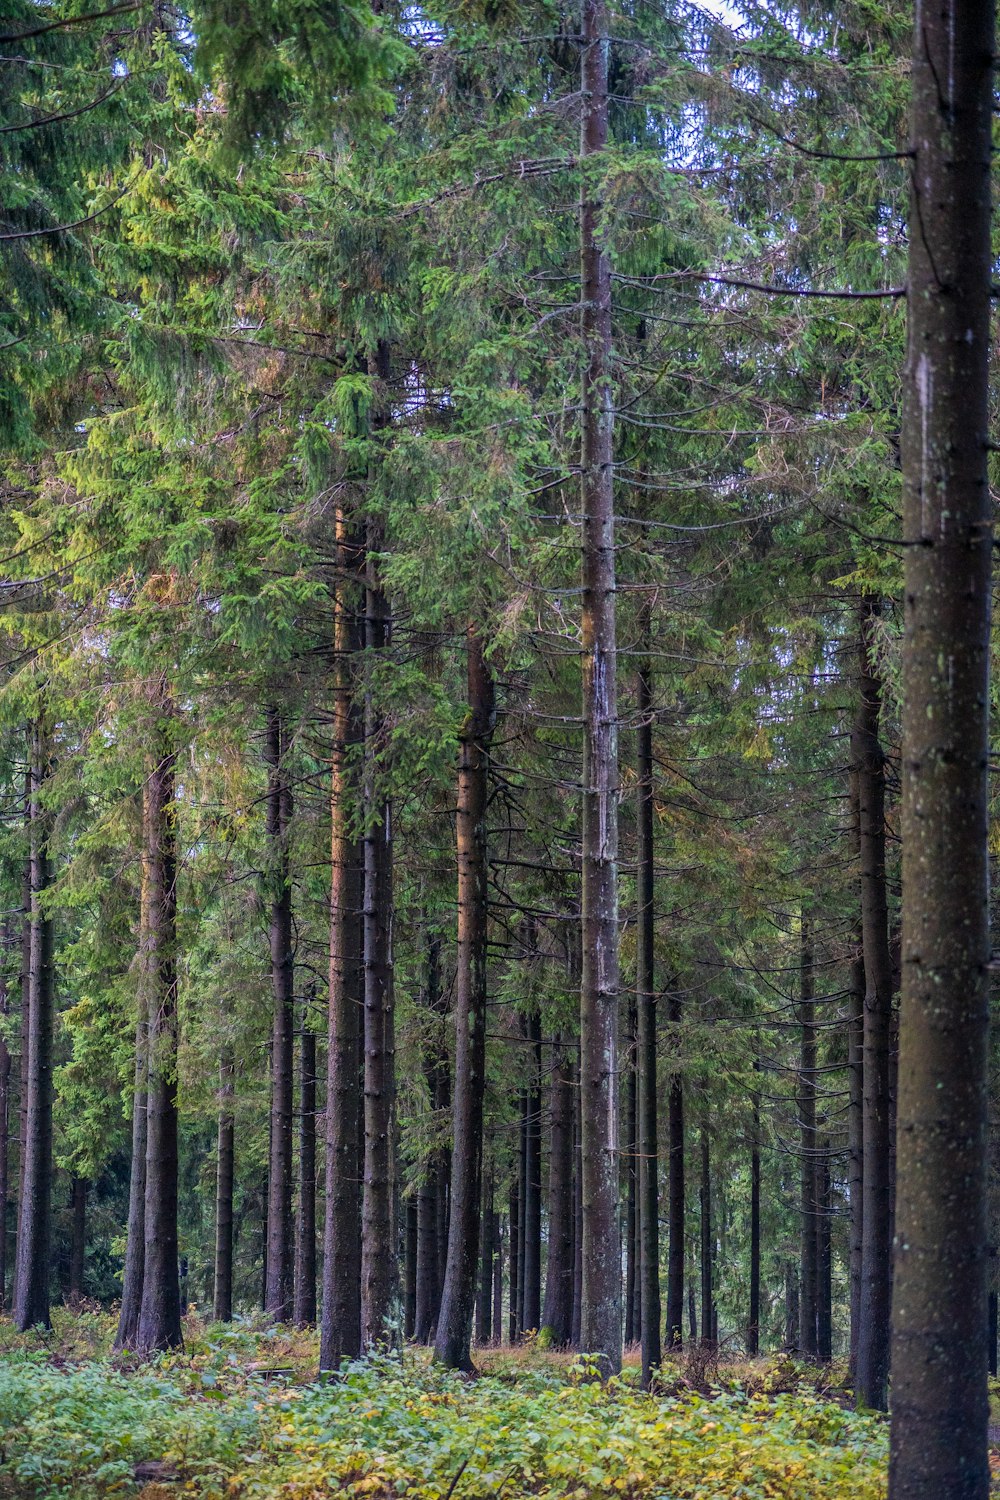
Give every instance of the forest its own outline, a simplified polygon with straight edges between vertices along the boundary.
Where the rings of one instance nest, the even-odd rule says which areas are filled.
[[[0,1497],[451,1500],[737,1500],[986,1500],[1000,1467],[998,1336],[1000,1153],[993,1102],[991,874],[1000,846],[991,777],[993,383],[995,23],[991,0],[419,0],[2,0],[0,62]]]

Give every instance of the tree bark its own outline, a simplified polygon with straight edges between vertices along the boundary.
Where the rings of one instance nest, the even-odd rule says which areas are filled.
[[[636,1071],[637,1085],[638,1202],[641,1363],[643,1388],[649,1387],[652,1371],[660,1365],[662,1357],[660,1322],[661,1314],[659,1271],[659,1166],[658,1159],[654,875],[654,781],[652,731],[654,711],[650,660],[648,655],[641,660],[637,676],[637,705],[639,721],[636,733],[637,809],[637,954],[636,983],[637,1033]],[[643,639],[648,649],[650,642],[649,609],[643,611]]]
[[[405,1199],[404,1210],[404,1267],[403,1288],[404,1338],[409,1340],[413,1339],[416,1319],[418,1248],[418,1204],[416,1196],[410,1195]]]
[[[602,210],[594,167],[607,146],[609,25],[606,0],[584,0],[582,38],[581,204],[580,208],[582,337],[585,366],[581,393],[583,554],[582,639],[583,714],[581,1063],[583,1206],[581,1340],[585,1351],[598,1356],[605,1374],[621,1368],[621,1256],[620,1252],[617,1078],[618,940],[617,848],[618,751],[614,536],[611,269],[601,232]]]
[[[149,921],[147,933],[149,974],[153,981],[148,1019],[149,1077],[148,1081],[143,1280],[136,1347],[145,1352],[179,1346],[182,1342],[178,1256],[177,1192],[178,1188],[176,907],[176,815],[174,801],[175,755],[164,746],[149,770],[144,786],[145,878],[148,885]],[[162,737],[173,706],[163,684],[154,692],[154,711],[162,717],[156,731]]]
[[[298,1206],[296,1226],[294,1289],[294,1322],[303,1327],[314,1325],[317,1316],[316,1284],[316,1033],[310,1028],[308,1013],[315,992],[311,987],[303,1008],[299,1039],[300,1057],[298,1183]]]
[[[453,1142],[448,1253],[434,1349],[436,1359],[452,1369],[472,1369],[470,1353],[480,1215],[486,1039],[488,874],[487,857],[487,802],[489,747],[495,715],[494,689],[478,630],[470,623],[467,633],[468,712],[460,740],[456,833],[458,880],[458,941],[455,998],[455,1069],[453,1099]]]
[[[700,1214],[701,1333],[701,1341],[706,1347],[714,1342],[715,1330],[713,1287],[713,1245],[710,1142],[707,1127],[703,1122],[700,1129],[700,1154],[701,1176],[699,1190]]]
[[[417,1193],[417,1249],[416,1294],[414,1337],[419,1343],[426,1344],[432,1340],[440,1306],[442,1262],[440,1258],[439,1205],[444,1193],[444,1169],[442,1149],[436,1145],[429,1156]],[[429,1102],[437,1117],[446,1106],[448,1058],[441,1031],[444,1023],[440,974],[441,939],[437,933],[428,936],[425,1006],[434,1032],[425,1052],[425,1072]]]
[[[45,786],[51,773],[51,745],[48,731],[39,720],[31,728],[30,865],[31,869],[29,1021],[27,1039],[27,1101],[21,1199],[19,1208],[13,1312],[14,1322],[19,1331],[50,1324],[49,1293],[51,1232],[53,1067],[54,1006],[53,921],[44,911],[44,900],[52,878],[48,843],[50,818],[43,801]]]
[[[517,1340],[519,1333],[517,1306],[517,1290],[519,1275],[519,1194],[516,1180],[511,1186],[509,1196],[508,1213],[510,1249],[509,1256],[509,1291],[508,1342],[513,1345]]]
[[[668,1171],[668,1243],[666,1341],[669,1349],[682,1343],[685,1254],[685,1133],[683,1087],[682,1077],[675,1066],[671,1074],[668,1091],[668,1120],[669,1142]],[[668,1018],[671,1030],[671,1049],[676,1057],[679,1046],[678,1028],[681,1017],[680,996],[672,990],[668,996]]]
[[[148,812],[144,795],[142,874],[140,904],[140,934],[136,996],[137,1012],[135,1039],[135,1063],[132,1107],[130,1180],[126,1248],[121,1305],[115,1343],[116,1350],[137,1348],[144,1273],[145,1247],[145,1201],[149,1066],[149,1019],[151,982],[149,937],[150,895],[148,860],[146,854],[147,831],[145,826]]]
[[[527,1016],[526,1032],[530,1050],[527,1064],[530,1081],[526,1104],[525,1136],[524,1225],[522,1331],[539,1329],[541,1321],[541,1245],[542,1141],[541,1118],[542,1109],[541,1086],[541,1021],[537,1006]]]
[[[800,1288],[800,1347],[805,1356],[815,1358],[818,1353],[818,1292],[816,1171],[817,1161],[816,1106],[816,1046],[814,979],[811,920],[804,910],[801,917],[800,997],[799,1011],[800,1039],[799,1094],[798,1100],[799,1122],[801,1253]]]
[[[854,1382],[857,1366],[857,1352],[860,1338],[861,1294],[861,1269],[863,1226],[863,1039],[865,982],[863,957],[860,944],[850,966],[850,1013],[848,1022],[849,1146],[848,1178],[849,1210],[850,1337],[849,1348],[849,1378]]]
[[[234,1068],[232,1058],[227,1052],[221,1057],[217,1140],[216,1219],[213,1315],[216,1321],[229,1322],[233,1314],[233,1213],[235,1158],[233,1105],[234,1087]]]
[[[623,1154],[625,1185],[625,1236],[624,1344],[629,1347],[636,1341],[638,1334],[638,1320],[636,1316],[636,1296],[640,1281],[637,1272],[638,1253],[637,1152],[637,1087],[635,998],[630,996],[626,1020],[627,1042],[625,1053],[625,1148]]]
[[[352,831],[352,748],[362,740],[363,728],[352,690],[352,661],[359,644],[354,585],[346,580],[359,576],[362,560],[359,540],[340,509],[337,519],[337,546],[340,577],[335,596],[334,642],[333,743],[331,758],[331,864],[325,1164],[325,1204],[320,1370],[336,1370],[343,1359],[356,1357],[361,1351],[361,1197],[359,1174],[359,1138],[362,1117],[360,920],[362,913],[361,853]]]
[[[12,1061],[5,1035],[0,1034],[0,1313],[7,1308],[7,1287],[10,1171],[10,1119],[11,1109],[10,1084],[12,1073]],[[0,1018],[5,1022],[10,1013],[9,990],[4,973],[0,969]],[[12,922],[9,916],[4,922],[2,945],[5,957],[12,944]]]
[[[911,191],[908,286],[908,350],[904,381],[903,458],[905,555],[902,730],[903,972],[898,1107],[897,1209],[892,1352],[891,1500],[984,1500],[989,1490],[987,1439],[986,1271],[990,1252],[986,1216],[988,978],[991,951],[988,902],[987,809],[992,502],[988,482],[991,255],[990,173],[995,46],[994,10],[990,0],[917,6],[911,79]]]
[[[271,1055],[270,1146],[269,1154],[267,1230],[267,1268],[264,1311],[277,1321],[287,1321],[292,1313],[293,1285],[293,1223],[292,1219],[294,976],[292,905],[288,847],[292,813],[292,795],[282,763],[286,748],[281,712],[272,705],[266,709],[265,761],[267,766],[266,877],[270,901],[269,937],[273,1007]]]
[[[861,1294],[856,1375],[857,1398],[862,1406],[883,1411],[887,1408],[890,1342],[891,1252],[889,1073],[889,1037],[893,999],[885,857],[885,757],[879,738],[882,696],[881,676],[875,655],[877,622],[881,613],[881,600],[867,593],[861,599],[859,618],[859,696],[852,738],[852,758],[857,782],[863,960],[865,975],[863,1030],[863,1077]]]
[[[475,1340],[480,1347],[489,1344],[492,1339],[492,1298],[493,1264],[495,1252],[495,1231],[493,1201],[493,1184],[491,1176],[488,1182],[484,1180],[480,1234],[479,1283],[475,1316]]]
[[[761,1179],[761,1164],[760,1149],[761,1137],[760,1090],[755,1088],[752,1104],[750,1237],[749,1293],[749,1312],[747,1330],[747,1353],[752,1359],[759,1354],[760,1332],[761,1247],[760,1199]],[[759,1072],[759,1060],[755,1059],[755,1072]]]
[[[573,1081],[571,1057],[557,1036],[551,1086],[548,1215],[548,1247],[544,1306],[541,1321],[554,1347],[566,1347],[572,1338],[574,1236],[573,1231]]]

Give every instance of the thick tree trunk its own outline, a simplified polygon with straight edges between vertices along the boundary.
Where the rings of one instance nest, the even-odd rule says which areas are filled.
[[[759,1354],[760,1331],[761,1250],[760,1196],[761,1182],[761,1163],[760,1150],[761,1136],[760,1091],[755,1088],[752,1104],[750,1236],[749,1293],[749,1310],[746,1339],[748,1356],[752,1358]],[[759,1072],[759,1061],[755,1059],[755,1072]]]
[[[455,993],[455,1070],[453,1100],[453,1142],[449,1236],[441,1309],[435,1339],[435,1358],[453,1369],[471,1369],[470,1353],[480,1215],[486,1039],[488,874],[486,838],[489,745],[495,716],[493,682],[483,654],[483,643],[473,624],[467,630],[468,714],[461,734],[456,827],[458,882],[458,944]]]
[[[213,1316],[218,1321],[231,1321],[233,1313],[233,1217],[235,1161],[233,1101],[234,1091],[234,1070],[232,1058],[227,1052],[220,1061],[220,1079],[217,1139],[216,1202]]]
[[[572,1338],[574,1237],[573,1230],[573,1079],[571,1058],[557,1036],[551,1087],[551,1108],[548,1210],[548,1247],[545,1294],[542,1322],[554,1347],[566,1347]]]
[[[71,1237],[68,1294],[70,1303],[79,1303],[84,1294],[86,1243],[86,1212],[88,1189],[87,1179],[74,1177],[72,1181],[71,1198]]]
[[[584,0],[582,38],[581,206],[580,211],[582,331],[585,366],[581,395],[583,552],[582,641],[583,711],[581,1063],[583,1206],[581,1341],[586,1352],[599,1356],[606,1374],[621,1367],[621,1265],[618,1199],[617,1015],[619,990],[617,860],[618,751],[613,483],[612,325],[610,261],[601,237],[602,209],[594,166],[607,146],[609,24],[606,0]]]
[[[527,1065],[530,1082],[526,1103],[524,1205],[522,1330],[539,1330],[541,1319],[541,1218],[542,1174],[541,1019],[536,1007],[527,1017],[526,1033],[530,1048]]]
[[[316,1296],[316,1035],[309,1024],[308,1012],[315,992],[311,987],[304,1006],[300,1033],[298,1192],[296,1228],[293,1320],[300,1326],[312,1326],[316,1321],[317,1307]]]
[[[804,910],[801,919],[800,997],[799,1013],[800,1035],[799,1094],[798,1098],[799,1126],[801,1254],[800,1285],[800,1347],[805,1356],[815,1358],[818,1353],[818,1296],[817,1228],[818,1208],[816,1197],[817,1167],[816,1095],[817,1046],[815,1020],[814,975],[811,920]]]
[[[652,675],[648,656],[641,662],[637,676],[637,704],[639,719],[636,735],[637,807],[637,903],[636,966],[637,1048],[636,1054],[637,1092],[638,1198],[641,1364],[643,1387],[648,1387],[652,1371],[662,1362],[659,1270],[659,1166],[658,1162],[656,1010],[654,947],[655,925],[654,900],[654,783],[652,736],[653,712]],[[648,649],[650,641],[648,611],[644,611],[643,637]]]
[[[325,1171],[325,1204],[320,1369],[336,1370],[344,1358],[355,1358],[361,1351],[361,1197],[359,1177],[359,1139],[362,1118],[360,1005],[361,1001],[360,926],[362,911],[361,860],[359,846],[351,832],[351,751],[364,732],[352,691],[352,659],[359,645],[356,611],[347,577],[358,574],[362,563],[360,545],[340,511],[337,521],[339,577],[335,598],[334,644],[333,743],[331,759],[331,861]]]
[[[292,906],[288,846],[292,813],[292,795],[282,763],[286,748],[281,713],[275,706],[266,709],[265,759],[268,775],[266,833],[267,842],[266,877],[270,901],[269,933],[273,1011],[271,1043],[271,1081],[267,1232],[267,1269],[264,1310],[277,1321],[287,1321],[292,1313],[293,1285],[293,1222],[292,1218],[294,977]]]
[[[852,759],[857,783],[863,956],[865,975],[863,1034],[863,1080],[861,1297],[856,1372],[856,1394],[862,1406],[882,1410],[887,1408],[889,1363],[891,1276],[891,1209],[889,1191],[890,1143],[889,1092],[889,1040],[893,992],[885,860],[885,756],[879,740],[882,694],[881,674],[875,657],[877,621],[881,613],[881,601],[868,593],[861,600],[859,626],[859,696],[852,738]]]
[[[136,1347],[145,1352],[179,1346],[182,1341],[178,1260],[177,1188],[178,1184],[176,908],[176,816],[174,802],[174,754],[165,749],[149,771],[144,785],[145,875],[149,893],[148,964],[152,981],[148,1019],[149,1077],[148,1081],[143,1284]],[[167,720],[171,714],[171,702],[162,684],[155,694],[154,710]]]
[[[31,729],[31,784],[30,835],[31,905],[29,1017],[27,1041],[26,1112],[21,1199],[19,1209],[13,1312],[15,1326],[21,1331],[50,1322],[49,1295],[51,1233],[53,1066],[54,1005],[53,920],[44,911],[44,899],[51,881],[49,850],[49,815],[42,800],[51,769],[51,746],[46,728],[36,720]]]
[[[675,1068],[671,1075],[668,1090],[668,1120],[669,1142],[668,1169],[668,1246],[666,1324],[666,1340],[668,1349],[682,1342],[685,1253],[685,1137],[683,1083],[680,1073]],[[668,996],[668,1018],[671,1029],[671,1050],[676,1057],[679,1046],[678,1028],[681,1017],[680,996],[672,990]]]
[[[917,5],[913,58],[907,362],[904,381],[903,459],[905,547],[902,760],[903,919],[895,1276],[893,1294],[890,1500],[982,1500],[987,1495],[986,1272],[990,1253],[986,1217],[988,979],[991,949],[988,904],[987,809],[992,502],[988,482],[991,259],[990,171],[995,54],[994,8],[990,0],[942,0],[938,6]]]

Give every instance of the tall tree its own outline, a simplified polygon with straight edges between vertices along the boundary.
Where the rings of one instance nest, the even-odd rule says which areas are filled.
[[[637,675],[637,710],[639,717],[636,733],[637,828],[637,953],[636,976],[638,1112],[638,1186],[640,1257],[640,1323],[643,1385],[648,1387],[652,1372],[661,1362],[659,1259],[659,1173],[657,1127],[658,1110],[654,941],[655,937],[653,825],[654,799],[652,730],[653,700],[649,658],[640,663]],[[648,612],[644,611],[644,644],[649,641]]]
[[[266,709],[265,756],[268,777],[266,832],[267,842],[266,877],[270,900],[269,933],[273,1011],[271,1042],[271,1089],[266,1268],[265,1311],[280,1322],[292,1316],[294,1245],[292,1214],[294,978],[292,893],[290,879],[289,842],[292,812],[292,794],[284,761],[286,742],[281,712],[272,704]]]
[[[992,268],[990,183],[995,23],[992,0],[943,0],[937,7],[917,6],[913,45],[907,358],[904,376],[903,465],[905,550],[902,759],[903,916],[890,1489],[891,1500],[982,1500],[987,1495],[986,1274],[989,1253],[986,1218],[987,1044],[989,933],[987,834],[991,508],[987,463],[989,447],[988,376]]]

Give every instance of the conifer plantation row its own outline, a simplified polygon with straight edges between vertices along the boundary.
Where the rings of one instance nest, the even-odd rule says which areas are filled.
[[[988,0],[702,5],[682,0],[434,0],[428,3],[7,0],[0,31],[0,1300],[19,1332],[47,1326],[57,1302],[114,1309],[117,1350],[147,1358],[182,1346],[184,1312],[318,1328],[320,1370],[409,1342],[467,1373],[490,1344],[580,1351],[606,1379],[638,1345],[643,1389],[678,1351],[837,1361],[860,1408],[892,1412],[892,1500],[985,1500],[988,1365],[997,1372],[997,1284],[989,1098],[991,454],[993,12]]]

